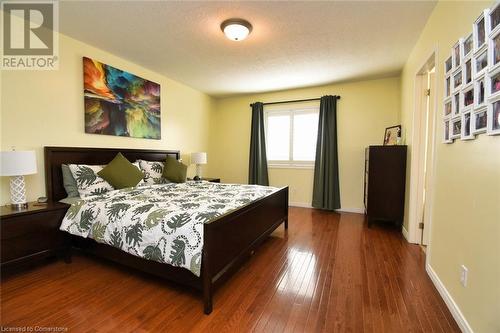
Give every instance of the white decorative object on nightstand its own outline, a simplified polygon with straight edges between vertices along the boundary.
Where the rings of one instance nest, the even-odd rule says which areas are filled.
[[[196,164],[196,175],[193,180],[200,180],[201,178],[201,165],[206,164],[207,164],[207,156],[206,152],[197,152],[191,154],[191,162],[192,164]]]
[[[35,151],[7,151],[3,152],[0,152],[0,176],[11,176],[10,182],[11,202],[13,209],[23,209],[27,208],[26,191],[24,177],[26,175],[35,174],[37,171]]]

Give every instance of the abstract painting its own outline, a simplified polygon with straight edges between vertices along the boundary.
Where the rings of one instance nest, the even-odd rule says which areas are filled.
[[[83,57],[84,84],[85,122],[85,132],[88,133],[154,139],[161,139],[160,85],[153,82],[89,58]]]

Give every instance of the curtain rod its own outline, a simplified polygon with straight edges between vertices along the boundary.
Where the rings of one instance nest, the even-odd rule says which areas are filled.
[[[308,99],[290,100],[271,102],[263,103],[263,105],[269,105],[278,104],[302,102],[313,101],[320,100],[320,98],[312,98]],[[342,97],[338,96],[334,96],[337,98],[335,99],[339,99]],[[253,104],[253,103],[249,105],[252,106]]]

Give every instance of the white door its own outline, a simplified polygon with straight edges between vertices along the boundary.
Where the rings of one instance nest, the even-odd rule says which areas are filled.
[[[421,245],[428,245],[429,238],[431,211],[430,203],[431,185],[432,187],[431,176],[433,164],[434,138],[435,133],[434,129],[435,109],[435,69],[433,68],[428,72],[427,77],[426,111],[423,115],[424,119],[422,119],[423,129],[422,144],[424,145],[423,154],[423,175],[422,208],[422,214],[421,212],[423,227],[421,241]]]

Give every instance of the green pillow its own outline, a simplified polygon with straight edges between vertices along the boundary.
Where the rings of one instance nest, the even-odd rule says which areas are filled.
[[[182,183],[186,181],[187,166],[172,157],[168,156],[165,162],[162,175],[164,178],[172,182],[178,183]]]
[[[64,188],[67,193],[68,198],[79,198],[79,194],[76,180],[74,178],[68,165],[66,164],[62,164],[61,167],[62,168],[63,184]]]
[[[96,173],[110,184],[116,189],[119,189],[136,186],[144,177],[143,173],[120,153],[118,153],[112,161],[100,171]]]

